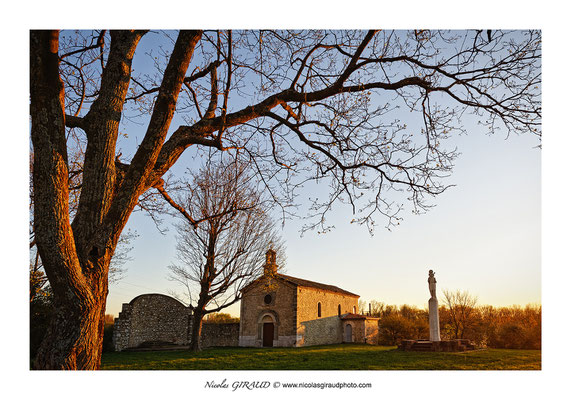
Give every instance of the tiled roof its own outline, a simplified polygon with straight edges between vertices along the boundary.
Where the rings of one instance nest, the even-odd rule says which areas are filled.
[[[284,280],[297,286],[305,287],[309,287],[331,292],[343,294],[349,296],[359,297],[359,295],[352,293],[332,285],[329,285],[302,279],[289,276],[281,274],[276,274],[276,277]]]
[[[349,313],[344,315],[340,318],[343,320],[354,320],[367,319],[368,317],[364,315],[357,314],[351,313]]]
[[[347,291],[335,286],[311,281],[293,277],[281,274],[275,274],[274,277],[281,280],[297,286],[314,288],[335,293],[356,297],[361,297],[358,295]],[[247,290],[248,288],[264,279],[263,275],[252,282],[240,290],[243,291]]]

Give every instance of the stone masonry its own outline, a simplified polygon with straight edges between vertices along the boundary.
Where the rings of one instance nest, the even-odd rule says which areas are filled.
[[[275,251],[269,250],[266,256],[264,274],[243,289],[239,323],[217,324],[203,323],[200,347],[229,346],[258,347],[292,347],[333,344],[348,342],[378,344],[378,318],[357,314],[359,296],[335,286],[314,282],[277,273]],[[116,351],[151,345],[188,345],[190,336],[191,310],[174,298],[160,294],[146,294],[137,297],[123,307],[115,322],[113,341]]]
[[[201,334],[200,347],[202,348],[217,347],[238,347],[239,327],[239,322],[227,323],[209,323],[203,322]]]
[[[282,347],[294,346],[296,339],[296,286],[289,284],[279,284],[271,280],[269,281],[261,281],[249,287],[243,294],[240,311],[240,333],[239,346],[262,347],[263,322],[274,323],[274,335],[273,339],[275,346]],[[265,303],[267,298],[269,302]]]
[[[127,304],[123,304],[122,310],[115,322],[113,333],[113,342],[116,352],[139,347],[167,345],[189,345],[190,338],[191,310],[172,297],[160,294],[145,294],[137,297]],[[203,322],[200,346],[203,348],[225,346],[238,346],[239,323],[209,323]]]
[[[145,294],[137,297],[127,304],[123,304],[122,310],[116,319],[113,334],[113,342],[116,351],[139,346],[145,343],[166,343],[178,345],[188,344],[188,337],[190,318],[190,310],[176,299],[162,294]]]
[[[292,347],[352,342],[378,344],[378,319],[356,314],[359,296],[335,286],[314,282],[277,273],[275,262],[275,255],[271,249],[267,255],[263,275],[242,290],[242,296],[240,316],[240,332],[239,345],[246,347],[261,347],[265,346]],[[351,333],[345,336],[346,328]],[[350,314],[356,317],[346,319]]]
[[[318,345],[340,343],[342,342],[342,326],[340,319],[342,315],[353,312],[357,309],[359,296],[350,294],[344,294],[308,287],[298,287],[297,298],[297,314],[299,323],[297,329],[297,346]],[[321,307],[321,316],[318,315],[319,304]]]

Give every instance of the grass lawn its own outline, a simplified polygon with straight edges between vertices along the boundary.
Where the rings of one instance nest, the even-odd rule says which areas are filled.
[[[298,348],[218,348],[208,349],[195,354],[185,350],[103,353],[101,369],[114,370],[124,369],[131,370],[264,370],[537,370],[541,369],[541,350],[514,350],[496,349],[480,350],[462,353],[409,352],[398,351],[395,347],[344,344]]]

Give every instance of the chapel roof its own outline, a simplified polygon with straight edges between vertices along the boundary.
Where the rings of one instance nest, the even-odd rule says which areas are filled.
[[[359,297],[359,295],[350,292],[335,286],[316,282],[298,278],[285,275],[281,274],[276,274],[277,277],[282,279],[297,286],[305,287],[309,287],[331,292],[343,294],[349,296]]]
[[[340,318],[343,320],[347,320],[354,319],[352,320],[359,319],[366,319],[366,316],[358,314],[352,313],[347,313]]]
[[[330,292],[342,294],[348,296],[357,297],[361,297],[358,295],[350,292],[335,286],[321,283],[298,278],[289,276],[277,273],[273,277],[299,287],[306,287],[318,289]],[[247,289],[250,286],[264,278],[264,275],[242,289],[243,290]]]
[[[352,313],[347,313],[341,317],[341,320],[362,320],[371,319],[375,320],[380,318],[378,318],[364,315]]]

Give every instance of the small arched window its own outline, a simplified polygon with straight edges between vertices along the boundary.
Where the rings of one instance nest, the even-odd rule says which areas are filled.
[[[353,306],[353,314],[357,313],[356,312],[356,308],[357,307]]]
[[[338,308],[338,316],[341,316],[341,306],[339,303]]]
[[[321,317],[321,304],[322,303],[318,302],[318,318]]]

